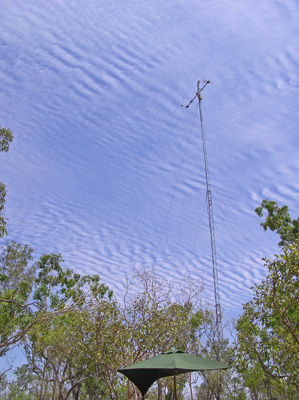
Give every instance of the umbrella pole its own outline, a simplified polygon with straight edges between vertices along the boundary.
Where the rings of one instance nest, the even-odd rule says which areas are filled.
[[[174,399],[177,400],[176,383],[176,372],[174,368]]]

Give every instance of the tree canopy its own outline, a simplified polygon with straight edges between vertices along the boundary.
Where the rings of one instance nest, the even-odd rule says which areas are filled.
[[[243,313],[237,323],[238,339],[238,357],[240,368],[246,370],[262,371],[270,380],[275,380],[281,391],[285,390],[294,391],[298,396],[298,390],[292,389],[293,386],[299,389],[299,265],[299,248],[298,219],[294,220],[290,217],[287,206],[279,207],[276,202],[265,200],[257,210],[258,216],[263,216],[262,210],[266,209],[268,214],[261,226],[268,228],[278,233],[280,237],[280,243],[283,252],[272,259],[265,259],[264,264],[267,271],[267,278],[259,284],[253,286],[253,298],[243,306]],[[293,398],[289,391],[288,398]]]
[[[4,209],[6,198],[6,188],[5,184],[1,181],[0,182],[0,238],[4,236],[7,233],[6,228],[6,221],[4,217]],[[8,152],[10,143],[13,141],[13,135],[11,130],[9,129],[4,128],[0,126],[0,152]]]
[[[265,211],[267,214],[265,220],[260,224],[265,230],[269,229],[276,232],[280,237],[279,246],[283,247],[289,244],[293,243],[299,239],[299,217],[296,219],[292,219],[289,213],[289,208],[285,205],[280,207],[275,201],[266,199],[262,201],[262,202],[260,207],[256,208],[256,212],[259,217],[263,217]]]

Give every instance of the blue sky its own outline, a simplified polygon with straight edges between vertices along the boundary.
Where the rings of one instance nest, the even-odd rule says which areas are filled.
[[[121,294],[127,277],[134,276],[134,268],[150,268],[154,265],[157,273],[177,284],[186,276],[206,282],[205,296],[213,305],[213,286],[210,245],[205,196],[204,165],[197,103],[188,109],[180,107],[195,95],[197,79],[205,78],[213,82],[203,91],[203,108],[214,211],[221,303],[228,317],[237,317],[241,310],[241,304],[250,298],[250,287],[266,275],[261,258],[278,252],[276,235],[263,231],[254,210],[265,197],[289,205],[292,216],[298,217],[298,180],[299,36],[299,3],[294,0],[240,0],[190,0],[140,1],[134,0],[91,0],[63,1],[9,0],[1,4],[0,49],[0,124],[11,129],[16,136],[10,152],[1,156],[1,180],[7,184],[7,210],[9,238],[34,247],[36,256],[46,252],[61,252],[67,266],[83,274],[99,273],[103,281]]]

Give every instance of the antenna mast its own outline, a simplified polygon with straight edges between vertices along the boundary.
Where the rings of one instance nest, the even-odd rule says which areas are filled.
[[[197,83],[197,92],[196,94],[198,99],[199,105],[200,118],[202,138],[204,161],[205,168],[206,184],[207,208],[208,212],[210,233],[210,237],[212,256],[213,271],[214,287],[215,305],[216,317],[216,324],[219,333],[222,323],[222,315],[221,311],[219,291],[218,278],[218,273],[216,251],[215,233],[214,224],[212,198],[209,175],[207,155],[206,143],[204,127],[203,121],[202,106],[201,107],[202,99],[201,92],[210,81],[203,81],[204,84],[202,88],[200,88],[200,80]]]
[[[221,310],[220,301],[218,279],[218,273],[216,251],[216,249],[214,223],[213,213],[212,196],[211,192],[209,175],[207,155],[206,142],[203,120],[202,108],[201,104],[202,100],[201,91],[211,82],[203,79],[201,83],[200,80],[197,83],[197,91],[194,97],[188,104],[186,107],[187,109],[194,100],[198,97],[201,128],[203,148],[204,162],[205,168],[206,186],[207,206],[209,222],[210,234],[210,238],[212,257],[213,274],[214,286],[215,308],[216,314],[216,325],[218,333],[218,337],[221,338],[222,326],[222,314]],[[199,87],[202,82],[203,86]]]

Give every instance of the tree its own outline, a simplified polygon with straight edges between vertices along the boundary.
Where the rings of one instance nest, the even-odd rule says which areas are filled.
[[[82,388],[87,395],[98,393],[102,395],[107,393],[107,387],[103,387],[100,370],[99,355],[104,346],[114,346],[110,340],[107,344],[105,339],[112,339],[113,331],[111,331],[109,338],[105,337],[105,321],[101,326],[101,330],[97,331],[99,319],[95,317],[100,311],[95,312],[96,303],[102,303],[102,319],[110,320],[108,307],[103,306],[110,303],[110,293],[108,289],[105,293],[99,291],[92,299],[86,300],[76,310],[72,310],[56,316],[42,325],[37,325],[27,336],[25,350],[27,361],[27,367],[40,381],[39,397],[47,393],[51,393],[51,398],[61,400],[81,398]],[[98,341],[95,333],[102,338]]]
[[[188,280],[183,283],[183,287],[177,290],[168,282],[157,275],[154,270],[136,271],[135,281],[133,281],[134,287],[134,295],[129,293],[130,286],[128,286],[127,291],[120,306],[122,318],[127,328],[129,336],[128,339],[129,349],[127,359],[122,360],[122,365],[125,366],[157,355],[172,348],[185,349],[190,340],[191,331],[189,327],[193,315],[197,312],[198,324],[202,323],[201,319],[200,296],[203,289],[202,283],[197,284]],[[172,380],[169,386],[169,380],[164,380],[164,387],[168,396],[171,396],[172,388]],[[181,394],[187,381],[178,378],[178,390]],[[162,380],[158,380],[158,399],[162,400]],[[141,291],[136,294],[136,287],[141,287]]]
[[[252,361],[258,362],[264,372],[273,378],[280,378],[289,384],[293,384],[299,388],[299,372],[298,368],[299,362],[299,254],[298,245],[285,246],[282,254],[273,260],[266,260],[265,265],[268,269],[268,276],[264,282],[254,286],[254,298],[243,306],[244,311],[238,322],[237,328],[239,335],[239,352],[245,362],[249,365]]]
[[[261,283],[253,286],[253,299],[243,305],[243,313],[237,323],[238,341],[238,362],[240,371],[263,371],[264,377],[268,379],[267,387],[269,392],[274,389],[283,396],[288,393],[288,399],[295,398],[299,395],[299,293],[299,248],[298,219],[292,220],[285,205],[280,208],[275,202],[264,200],[260,208],[256,210],[261,217],[263,208],[268,211],[268,215],[262,225],[264,229],[268,228],[278,233],[280,237],[279,243],[282,248],[282,253],[275,256],[273,260],[265,259],[264,264],[268,272],[266,279]],[[295,397],[290,397],[293,392]]]
[[[9,385],[5,392],[6,398],[18,400],[30,398],[48,400],[90,400],[95,398],[112,399],[140,399],[140,395],[131,382],[117,372],[119,368],[158,354],[173,347],[214,359],[222,352],[222,359],[228,357],[226,340],[218,346],[216,325],[211,311],[202,309],[200,302],[201,285],[185,282],[183,290],[174,290],[173,286],[158,276],[152,271],[138,271],[132,286],[129,285],[123,299],[113,297],[108,288],[100,285],[98,277],[81,277],[69,270],[60,268],[60,255],[46,255],[36,264],[35,281],[32,299],[36,302],[36,312],[42,315],[52,312],[52,316],[33,325],[24,337],[27,363],[17,371],[17,379]],[[177,376],[177,387],[180,398],[188,398],[186,392],[192,400],[196,398],[193,390],[198,374]],[[218,393],[226,393],[223,388],[219,388],[217,376],[208,375],[205,379],[200,392],[203,399],[211,399],[220,398]],[[148,393],[148,398],[171,399],[173,394],[173,379],[167,378],[158,382]],[[76,300],[75,307],[60,312],[68,303]],[[81,296],[88,291],[90,296]],[[208,390],[203,390],[206,383]],[[226,397],[233,400],[237,397]]]
[[[13,140],[13,134],[11,130],[0,126],[0,152],[6,152],[9,150],[9,146],[10,144]]]
[[[4,390],[0,391],[0,400],[49,400],[51,399],[50,395],[41,397],[39,396],[40,390],[39,391],[40,383],[27,367],[27,365],[20,366],[22,367],[17,367],[14,373],[15,378],[12,383],[7,384]]]
[[[195,332],[199,331],[196,338],[194,345],[198,347],[197,353],[204,358],[226,362],[229,366],[232,362],[234,357],[233,351],[235,343],[233,335],[234,329],[232,323],[227,322],[221,327],[217,324],[214,311],[208,308],[204,310],[201,326],[200,325]],[[226,370],[203,371],[199,374],[200,380],[200,385],[196,385],[196,399],[209,400],[216,400],[225,399],[229,400],[237,398],[242,399],[243,388],[238,381],[236,372],[233,367]],[[239,397],[234,397],[238,393]],[[218,329],[221,329],[220,334]]]
[[[19,342],[27,331],[32,317],[32,313],[30,309],[30,298],[35,278],[36,266],[31,265],[33,249],[28,246],[23,246],[11,240],[5,247],[2,247],[2,251],[0,257],[0,356],[2,356],[13,346]]]
[[[0,353],[1,357],[10,349],[21,342],[24,338],[35,326],[45,324],[57,315],[79,308],[89,296],[104,293],[109,289],[101,283],[98,275],[90,276],[81,276],[68,269],[61,267],[63,261],[60,254],[51,254],[43,255],[37,263],[29,265],[33,251],[30,247],[21,245],[10,241],[2,250],[0,258]]]
[[[4,209],[6,198],[6,187],[4,183],[0,181],[0,237],[3,237],[6,233],[7,235],[6,226],[6,221],[4,217]],[[0,126],[0,152],[6,152],[9,150],[9,146],[13,139],[13,135],[11,131],[11,130],[4,128]]]
[[[259,217],[263,217],[266,210],[267,214],[264,222],[261,223],[261,225],[265,231],[269,229],[276,232],[280,237],[279,246],[283,247],[289,244],[293,243],[299,239],[299,217],[293,220],[289,213],[288,206],[285,205],[281,207],[278,206],[277,202],[265,199],[262,202],[260,207],[257,207],[255,211]]]
[[[123,299],[108,296],[91,296],[74,312],[69,312],[59,315],[43,324],[35,327],[28,333],[26,341],[27,368],[40,379],[40,390],[51,392],[54,399],[87,398],[103,398],[124,399],[139,398],[139,393],[133,384],[116,371],[121,367],[158,354],[173,347],[180,348],[187,346],[193,333],[190,324],[197,329],[202,322],[203,312],[197,308],[197,302],[201,288],[185,285],[185,292],[180,299],[169,284],[150,271],[137,272],[133,286],[129,285]],[[173,382],[166,379],[158,384],[158,398],[171,398]],[[182,394],[188,380],[178,379],[178,391]],[[141,288],[136,294],[136,286]]]

